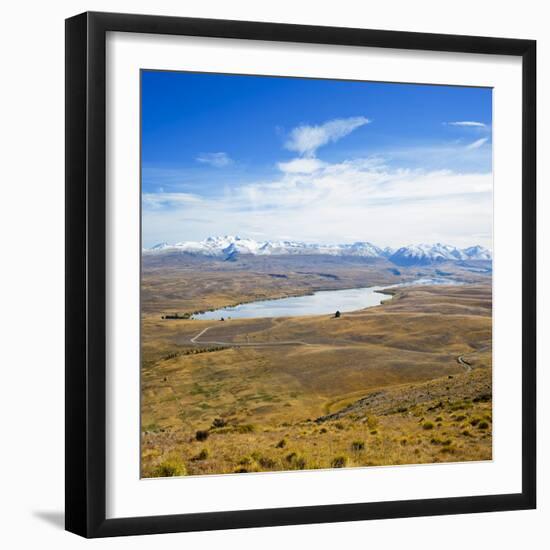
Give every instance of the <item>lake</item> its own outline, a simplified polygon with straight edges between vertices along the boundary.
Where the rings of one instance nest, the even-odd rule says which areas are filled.
[[[389,299],[389,295],[378,292],[383,289],[405,286],[405,284],[398,284],[339,290],[318,291],[310,295],[252,302],[246,303],[233,307],[229,307],[194,315],[192,319],[203,320],[218,320],[222,317],[226,319],[230,318],[234,319],[272,317],[280,317],[334,314],[337,310],[343,313],[359,310],[380,305],[382,301]],[[406,284],[406,285],[461,284],[454,280],[434,278],[424,278]]]

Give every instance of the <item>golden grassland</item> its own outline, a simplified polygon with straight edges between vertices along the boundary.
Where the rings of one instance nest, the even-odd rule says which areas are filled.
[[[407,287],[389,290],[394,295],[381,306],[343,315],[337,319],[327,315],[271,319],[236,319],[229,321],[161,320],[162,311],[186,311],[227,305],[253,299],[311,292],[323,283],[310,275],[304,281],[294,273],[286,279],[259,272],[236,277],[237,267],[200,274],[190,269],[167,271],[157,268],[145,272],[143,280],[142,355],[142,476],[148,477],[439,462],[491,459],[492,440],[491,393],[491,285],[482,277],[465,286]],[[324,278],[342,286],[356,285],[361,275],[353,270],[332,271],[339,279]],[[192,344],[191,339],[208,326],[208,330]],[[264,345],[297,341],[293,345]]]

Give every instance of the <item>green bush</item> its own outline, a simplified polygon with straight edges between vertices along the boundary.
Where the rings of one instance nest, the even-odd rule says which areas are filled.
[[[276,445],[276,448],[284,448],[286,445],[287,444],[286,439],[283,438],[283,439],[279,441]]]
[[[432,422],[428,421],[427,422],[423,422],[425,423],[421,427],[425,430],[430,430],[434,428],[434,424]]]
[[[351,447],[352,451],[361,451],[365,449],[365,442],[363,441],[357,440],[352,442]]]
[[[489,428],[489,426],[488,422],[484,421],[480,421],[482,422],[479,422],[478,427],[481,430],[485,430]]]

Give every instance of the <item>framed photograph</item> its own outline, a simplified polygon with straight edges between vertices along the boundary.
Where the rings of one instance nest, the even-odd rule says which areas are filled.
[[[85,537],[97,537],[526,509],[535,508],[535,288],[535,89],[536,44],[528,40],[87,12],[66,20],[66,529]]]

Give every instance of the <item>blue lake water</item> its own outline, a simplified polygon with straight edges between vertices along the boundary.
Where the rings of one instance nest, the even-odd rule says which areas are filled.
[[[280,317],[334,314],[337,310],[343,313],[359,310],[380,305],[382,301],[389,299],[389,295],[378,292],[380,290],[404,285],[387,285],[339,290],[318,291],[310,295],[252,302],[193,315],[193,319],[202,320],[218,320],[222,317],[226,319],[231,318],[235,319],[250,318]],[[461,284],[456,281],[436,278],[425,278],[406,284],[406,286],[417,285],[450,284]]]

